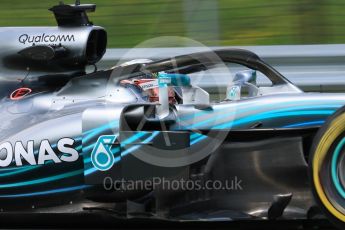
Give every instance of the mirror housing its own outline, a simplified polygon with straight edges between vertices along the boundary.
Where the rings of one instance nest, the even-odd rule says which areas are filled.
[[[256,96],[258,93],[258,88],[256,87],[256,83],[257,75],[255,70],[244,70],[246,71],[241,71],[236,73],[234,78],[232,82],[228,87],[227,90],[226,99],[234,101],[242,99],[241,98],[242,90],[243,86],[248,88],[248,96],[251,97]]]
[[[255,70],[244,70],[246,71],[241,71],[236,73],[234,78],[233,81],[235,84],[239,84],[238,83],[242,85],[245,83],[250,83],[256,85],[256,83],[257,75]]]

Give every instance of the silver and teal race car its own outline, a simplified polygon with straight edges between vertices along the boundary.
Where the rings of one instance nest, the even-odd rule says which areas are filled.
[[[0,111],[0,207],[2,213],[64,213],[79,214],[96,212],[121,218],[141,218],[180,221],[221,221],[264,219],[322,219],[322,213],[340,226],[345,226],[345,106],[345,94],[304,93],[254,53],[239,49],[227,49],[194,53],[162,60],[137,60],[118,65],[108,70],[85,74],[85,66],[97,63],[104,55],[106,44],[106,33],[103,28],[92,26],[84,12],[95,10],[93,5],[59,5],[52,8],[59,26],[52,28],[4,28],[0,30],[2,42],[1,66],[2,76]],[[198,83],[201,77],[227,86],[226,90],[205,91]],[[228,79],[224,83],[218,79]]]

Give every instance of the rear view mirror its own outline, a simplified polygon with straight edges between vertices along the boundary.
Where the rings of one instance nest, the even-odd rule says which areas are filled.
[[[227,89],[226,99],[228,100],[237,101],[235,100],[240,100],[244,93],[243,91],[246,90],[246,96],[251,97],[256,96],[258,93],[258,89],[256,85],[256,80],[257,76],[255,70],[244,70],[246,71],[241,71],[236,73],[234,78],[233,79],[233,80],[229,85]]]
[[[236,85],[243,85],[245,83],[250,83],[256,85],[256,81],[257,75],[255,70],[244,70],[246,71],[241,71],[236,73],[234,78],[233,81]]]

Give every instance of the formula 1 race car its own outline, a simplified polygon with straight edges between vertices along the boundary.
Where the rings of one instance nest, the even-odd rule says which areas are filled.
[[[345,94],[304,93],[256,55],[248,50],[233,49],[199,52],[157,61],[138,60],[118,65],[108,70],[85,73],[85,66],[96,64],[106,51],[106,31],[89,23],[86,13],[95,9],[94,5],[67,5],[61,4],[52,8],[59,26],[50,28],[1,28],[1,77],[0,130],[0,207],[3,213],[87,213],[97,210],[109,215],[155,219],[199,221],[262,219],[309,219],[320,218],[319,208],[334,222],[340,226],[345,227],[345,106]],[[199,87],[195,80],[201,76],[217,82],[218,78],[226,79],[227,90],[216,94]],[[259,77],[265,78],[269,84],[258,84]],[[239,70],[234,74],[230,73],[230,69]]]

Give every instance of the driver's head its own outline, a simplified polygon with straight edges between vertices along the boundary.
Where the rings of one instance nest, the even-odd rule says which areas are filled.
[[[136,78],[123,80],[119,83],[122,85],[129,87],[133,87],[133,86],[140,90],[144,100],[146,100],[146,97],[149,102],[158,102],[159,100],[159,90],[158,77],[159,73],[148,73],[140,76]],[[176,96],[173,87],[168,87],[169,101],[171,104],[175,104],[177,102],[175,96]]]

